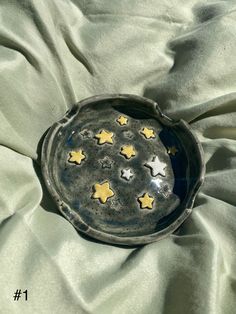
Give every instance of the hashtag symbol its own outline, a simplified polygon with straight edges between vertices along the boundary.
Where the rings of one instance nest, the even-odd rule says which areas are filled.
[[[13,297],[14,301],[18,301],[21,296],[22,292],[21,293],[21,289],[17,289],[16,292],[15,292]]]

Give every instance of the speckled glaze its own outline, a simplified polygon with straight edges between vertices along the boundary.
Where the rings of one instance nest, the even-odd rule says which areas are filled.
[[[118,94],[120,95],[103,95],[90,98],[78,103],[66,114],[64,118],[51,127],[44,140],[42,151],[42,171],[48,188],[63,215],[80,231],[92,237],[106,242],[127,245],[145,244],[162,238],[178,228],[190,213],[197,192],[203,181],[205,168],[203,161],[203,154],[201,146],[187,123],[183,121],[173,121],[163,114],[156,103],[150,100],[139,96]],[[106,186],[107,196],[103,200],[99,191]],[[109,137],[104,144],[101,138],[104,134]],[[124,153],[127,148],[132,150],[132,154],[128,155]],[[79,158],[73,157],[76,153]]]

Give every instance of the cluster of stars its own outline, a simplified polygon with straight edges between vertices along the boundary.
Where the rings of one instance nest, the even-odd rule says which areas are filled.
[[[97,199],[103,204],[105,204],[109,198],[113,197],[115,194],[110,185],[109,181],[106,181],[102,183],[95,183],[93,187],[94,191],[91,198]],[[165,176],[165,172],[166,164],[159,160],[158,156],[153,156],[151,160],[143,165],[149,168],[153,177],[155,177],[158,175]],[[94,138],[96,138],[98,145],[108,144],[113,145],[114,133],[103,129],[99,133],[95,134]],[[81,149],[69,152],[69,156],[68,161],[77,165],[81,165],[82,162],[86,160],[86,156],[85,152]],[[154,198],[146,192],[137,198],[141,208],[144,209],[144,208],[151,209],[153,208]],[[120,154],[128,160],[136,156],[137,153],[133,145],[123,145],[120,149]],[[138,132],[147,140],[153,139],[157,137],[154,130],[146,127],[144,127]],[[130,181],[134,175],[132,169],[128,168],[123,170],[122,168],[120,177],[126,181]],[[105,158],[99,160],[99,162],[103,168],[111,168],[114,162],[112,159],[107,156],[103,157]],[[128,118],[121,115],[115,121],[122,127],[128,124]],[[93,132],[86,129],[80,132],[80,133],[84,139],[93,137]],[[173,156],[178,152],[175,146],[167,147],[167,153]],[[133,134],[130,130],[125,130],[124,133],[125,137],[129,138],[133,138]],[[154,180],[160,180],[159,178]],[[159,184],[160,188],[160,181]]]
[[[94,192],[92,196],[95,199],[99,199],[102,204],[106,203],[107,200],[115,195],[114,191],[111,189],[110,184],[108,181],[104,181],[106,182],[99,184],[100,183],[96,183],[94,186]],[[144,193],[144,195],[139,197],[138,198],[138,202],[139,202],[142,209],[147,208],[152,209],[154,200],[155,199],[147,194],[149,193]]]

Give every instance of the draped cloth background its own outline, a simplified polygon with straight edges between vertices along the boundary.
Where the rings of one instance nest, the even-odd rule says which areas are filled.
[[[41,0],[2,0],[0,4],[0,234],[0,313],[34,313],[159,314],[233,314],[236,307],[236,7],[236,1],[164,0]],[[203,146],[207,171],[205,182],[195,202],[192,215],[176,233],[159,242],[137,248],[124,248],[98,243],[82,236],[60,215],[45,188],[40,171],[40,152],[42,139],[46,130],[56,121],[76,102],[84,98],[100,93],[131,93],[145,96],[157,101],[164,112],[174,118],[183,118],[191,124]],[[28,290],[28,301],[13,301],[13,294],[16,289]]]

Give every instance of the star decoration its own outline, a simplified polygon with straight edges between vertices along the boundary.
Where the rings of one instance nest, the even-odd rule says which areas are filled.
[[[119,210],[122,204],[121,203],[120,199],[118,198],[116,199],[112,199],[111,202],[111,208],[116,209],[114,210]]]
[[[87,129],[83,129],[80,133],[81,134],[83,138],[92,138],[93,134],[93,132]]]
[[[107,132],[109,131],[102,130],[102,131],[94,136],[97,138],[98,138],[98,144],[102,144],[107,143],[113,144],[113,138],[112,140],[113,134],[112,132]]]
[[[173,155],[171,156],[175,156],[178,151],[178,149],[174,146],[170,146],[172,147],[168,147],[167,152],[167,153]]]
[[[124,138],[125,137],[131,139],[132,139],[134,135],[130,130],[127,130],[123,131]]]
[[[128,119],[126,117],[122,116],[121,116],[116,120],[121,126],[126,125],[127,125]]]
[[[91,196],[96,199],[99,199],[102,204],[106,203],[107,199],[113,196],[114,194],[114,193],[111,188],[110,190],[109,182],[107,181],[101,184],[97,183],[94,186],[95,193]]]
[[[79,165],[80,165],[82,160],[86,158],[81,149],[77,151],[72,151],[68,154],[70,154],[70,156],[68,160],[69,162],[78,164]]]
[[[145,164],[145,166],[149,167],[151,170],[152,176],[157,176],[159,174],[163,176],[165,176],[165,172],[164,169],[166,168],[166,164],[160,161],[158,157],[159,156],[154,156],[153,160]]]
[[[153,208],[153,204],[152,206],[154,200],[155,199],[147,194],[149,193],[146,193],[142,196],[144,197],[139,197],[138,200],[140,203],[141,208],[144,209],[142,208],[147,208],[151,209]]]
[[[99,160],[99,162],[102,166],[102,168],[111,168],[114,163],[114,161],[110,158],[107,156],[103,157],[105,158]]]
[[[168,185],[164,185],[160,190],[160,191],[164,196],[166,198],[170,196],[172,192],[171,191]]]
[[[147,129],[149,128],[144,127],[140,133],[144,135],[147,139],[154,138],[155,138],[155,135],[153,130],[151,129]]]
[[[130,178],[133,177],[133,173],[132,173],[131,169],[122,169],[121,171],[122,175],[121,173],[121,178],[123,178],[127,180],[128,181],[130,181]]]
[[[126,157],[128,159],[129,159],[134,156],[136,155],[136,151],[135,151],[133,146],[131,145],[125,145],[121,147],[121,149],[120,153]]]

